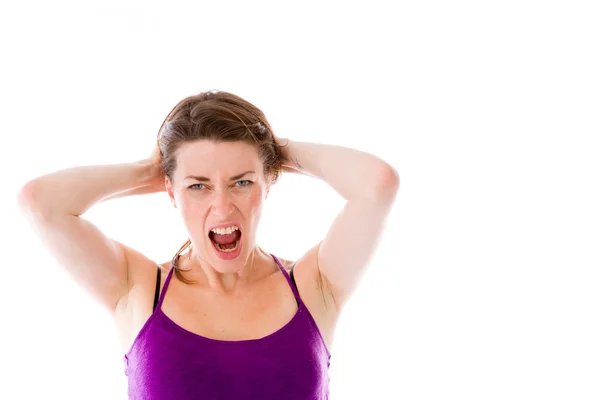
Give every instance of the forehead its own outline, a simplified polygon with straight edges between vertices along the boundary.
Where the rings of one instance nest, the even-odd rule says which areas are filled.
[[[241,141],[233,142],[217,142],[206,140],[201,140],[193,142],[186,143],[180,147],[177,155],[178,161],[178,168],[177,174],[184,177],[190,174],[209,176],[215,176],[221,174],[229,174],[231,175],[253,169],[258,172],[257,168],[262,165],[255,147],[250,144]]]

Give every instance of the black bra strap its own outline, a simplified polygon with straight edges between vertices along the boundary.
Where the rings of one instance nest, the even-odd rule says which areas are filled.
[[[291,279],[293,283],[297,290],[297,286],[293,275],[293,271],[296,264],[295,263],[291,270],[290,275]]]
[[[160,285],[160,281],[161,271],[160,267],[158,267],[157,272],[156,285],[154,301],[153,310],[154,311],[157,305],[157,304],[159,297],[160,291],[159,293]]]

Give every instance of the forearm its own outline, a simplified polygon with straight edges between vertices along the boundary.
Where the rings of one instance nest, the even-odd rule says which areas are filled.
[[[115,193],[101,199],[100,202],[103,202],[108,200],[112,200],[117,198],[130,196],[135,195],[149,194],[158,192],[156,186],[152,185],[147,185],[145,186],[141,186],[133,188],[120,192]]]
[[[354,149],[340,146],[296,141],[283,139],[284,147],[282,148],[286,159],[286,163],[299,172],[323,180],[347,200],[356,196],[366,196],[379,195],[388,188],[392,193],[399,180],[397,173],[393,167],[381,159],[374,155]]]
[[[152,165],[144,161],[104,165],[80,166],[66,169],[44,175],[33,180],[24,187],[27,204],[45,215],[73,215],[78,216],[84,213],[93,205],[109,198],[121,197],[147,186],[152,176]]]

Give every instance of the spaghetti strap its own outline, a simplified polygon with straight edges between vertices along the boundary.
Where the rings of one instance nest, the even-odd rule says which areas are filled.
[[[290,276],[285,270],[277,257],[270,253],[269,253],[275,261],[281,271],[285,277],[296,299],[298,306],[303,302],[302,301],[295,283]],[[160,296],[156,305],[154,309],[160,308],[163,302],[166,292],[174,271],[175,267],[175,262],[174,260],[168,274],[163,287],[160,293]],[[159,270],[157,280],[157,284],[156,288],[157,292],[160,284],[160,268]],[[179,257],[177,255],[177,260]]]
[[[299,306],[302,302],[299,293],[295,285],[289,275],[281,264],[277,257],[270,253],[269,253],[274,259],[283,274],[288,282],[289,285],[293,292],[295,297],[298,304]]]
[[[161,308],[163,300],[170,281],[172,277],[174,269],[174,263],[173,263],[165,281],[164,285],[161,291],[160,297],[158,301],[157,308]]]
[[[153,307],[153,311],[155,310],[157,305],[159,296],[161,271],[161,266],[157,264],[157,273],[156,280],[155,293]]]

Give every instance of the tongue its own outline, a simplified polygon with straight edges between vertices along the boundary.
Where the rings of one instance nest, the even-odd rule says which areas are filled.
[[[231,244],[235,243],[236,240],[240,238],[241,234],[241,233],[238,229],[230,234],[221,235],[211,232],[209,236],[215,243],[222,245]]]

